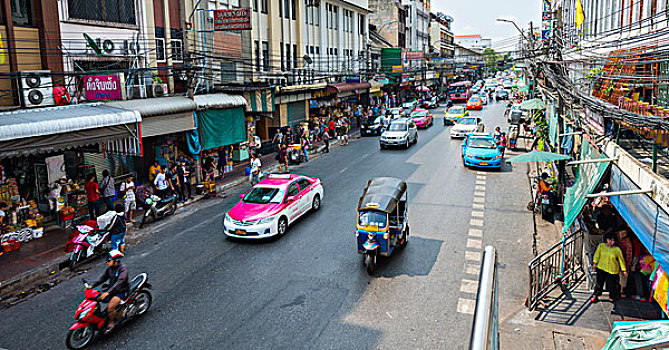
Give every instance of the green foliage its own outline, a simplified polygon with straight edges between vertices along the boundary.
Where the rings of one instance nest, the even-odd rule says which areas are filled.
[[[492,71],[496,71],[498,70],[497,65],[497,61],[502,59],[501,55],[497,53],[494,49],[488,48],[486,48],[482,53],[484,61],[484,64],[486,68]]]

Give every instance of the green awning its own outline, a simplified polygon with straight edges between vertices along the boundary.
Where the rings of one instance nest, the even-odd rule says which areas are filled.
[[[591,194],[599,183],[610,162],[600,162],[598,163],[587,163],[579,165],[574,185],[566,190],[564,202],[564,220],[563,233],[568,230],[582,210],[587,201],[586,195]],[[599,154],[589,142],[583,142],[581,148],[581,160],[601,159],[607,157],[603,154]]]
[[[602,350],[646,349],[655,348],[662,349],[669,347],[669,321],[631,321],[627,322],[615,322],[614,327],[605,346]]]
[[[256,113],[269,113],[274,112],[275,99],[273,89],[266,89],[262,90],[250,91],[244,93],[244,98],[247,100],[246,109],[247,112]]]
[[[205,110],[197,112],[199,128],[202,136],[201,141],[204,150],[230,145],[246,141],[246,131],[244,111],[244,107],[234,107],[236,108],[216,109]]]

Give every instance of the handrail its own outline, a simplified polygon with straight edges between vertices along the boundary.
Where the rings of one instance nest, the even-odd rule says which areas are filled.
[[[469,349],[472,350],[495,350],[499,349],[498,323],[497,272],[497,259],[495,247],[490,246],[486,246],[484,252],[479,280],[479,289],[477,295],[476,305]]]

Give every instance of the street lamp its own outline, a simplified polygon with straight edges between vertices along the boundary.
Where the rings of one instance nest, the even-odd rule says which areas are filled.
[[[504,22],[513,24],[516,29],[518,30],[522,37],[526,40],[528,40],[524,33],[513,20],[504,19],[502,18],[495,19],[500,22]]]

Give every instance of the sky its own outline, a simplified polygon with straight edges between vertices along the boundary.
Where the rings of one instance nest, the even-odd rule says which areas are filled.
[[[431,13],[442,12],[454,18],[452,28],[454,35],[480,34],[485,38],[493,38],[493,47],[499,51],[505,51],[512,50],[511,40],[503,40],[520,35],[512,23],[496,22],[497,18],[514,20],[521,29],[528,29],[530,20],[535,28],[540,27],[542,0],[431,0]]]

